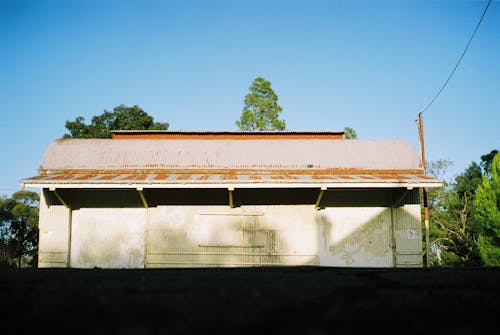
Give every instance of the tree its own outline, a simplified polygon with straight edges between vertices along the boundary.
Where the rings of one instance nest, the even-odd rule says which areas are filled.
[[[498,152],[498,150],[493,150],[489,153],[481,156],[481,165],[483,169],[484,173],[489,174],[491,171],[492,162],[494,158]]]
[[[168,130],[169,123],[163,123],[155,122],[152,116],[149,115],[138,106],[129,107],[122,105],[115,107],[112,112],[106,110],[100,115],[94,116],[88,125],[84,123],[84,118],[79,116],[73,121],[67,121],[65,126],[69,133],[64,134],[64,138],[112,138],[112,130]]]
[[[476,162],[472,162],[466,170],[461,174],[455,177],[455,189],[461,198],[467,196],[470,201],[473,201],[477,189],[481,182],[482,176],[482,171],[480,166]]]
[[[4,198],[0,199],[0,265],[5,266],[13,266],[22,267],[23,257],[31,258],[30,266],[37,263],[38,241],[38,230],[39,196],[37,193],[28,191],[19,191],[13,194],[11,198]]]
[[[472,204],[469,197],[470,192],[460,193],[457,189],[457,183],[451,184],[444,181],[444,188],[429,189],[428,193],[430,238],[431,260],[431,264],[435,265],[454,266],[476,266],[480,263],[477,251],[477,241],[470,209]],[[453,162],[446,160],[439,160],[437,161],[431,161],[426,163],[427,174],[438,179],[443,179],[447,169]]]
[[[344,130],[344,135],[345,139],[357,139],[357,135],[355,130],[354,129],[349,127],[345,127]]]
[[[246,96],[244,100],[244,107],[239,121],[236,121],[236,125],[240,130],[251,131],[261,131],[276,130],[281,131],[285,130],[285,121],[277,119],[282,111],[282,107],[278,103],[278,97],[271,87],[271,83],[267,80],[261,77],[257,77],[253,82],[249,90],[251,91]]]
[[[484,173],[482,177],[482,181],[477,190],[474,202],[474,214],[477,222],[478,238],[478,242],[479,254],[485,266],[500,266],[500,153],[496,152],[491,165],[491,169],[490,173]]]

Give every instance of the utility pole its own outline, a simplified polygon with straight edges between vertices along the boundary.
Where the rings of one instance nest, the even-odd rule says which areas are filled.
[[[426,187],[423,187],[424,216],[425,233],[426,249],[426,267],[429,268],[430,266],[430,259],[429,230],[429,216],[427,195],[427,191]],[[421,112],[418,119],[419,129],[419,135],[421,152],[421,156],[422,164],[424,171],[424,176],[426,173],[426,165],[424,144],[423,117],[423,113]]]

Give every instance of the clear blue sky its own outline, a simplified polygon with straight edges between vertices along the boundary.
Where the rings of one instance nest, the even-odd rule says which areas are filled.
[[[0,167],[0,194],[9,194],[19,189],[19,180],[36,175],[41,158],[50,143],[65,133],[65,122],[82,115],[86,120],[118,105],[138,105],[160,122],[170,122],[170,130],[236,130],[235,122],[240,116],[244,98],[254,78],[262,76],[269,80],[277,94],[288,130],[341,130],[347,126],[354,128],[361,139],[407,139],[418,149],[417,115],[435,95],[450,73],[465,47],[486,5],[487,0],[453,1],[325,1],[315,0],[107,1],[45,0],[17,1],[1,0],[0,5],[0,90],[2,163]],[[442,94],[424,115],[427,160],[447,159],[453,162],[446,179],[460,173],[473,161],[479,162],[482,155],[500,147],[500,1],[493,1],[462,62]]]

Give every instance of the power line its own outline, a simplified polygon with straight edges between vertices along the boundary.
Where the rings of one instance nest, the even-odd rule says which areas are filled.
[[[422,114],[429,109],[429,108],[434,102],[442,92],[448,83],[455,72],[466,53],[475,35],[478,30],[481,23],[490,5],[491,1],[492,0],[488,0],[488,2],[476,27],[473,32],[464,50],[449,76],[438,92],[430,102],[420,113],[421,114]]]

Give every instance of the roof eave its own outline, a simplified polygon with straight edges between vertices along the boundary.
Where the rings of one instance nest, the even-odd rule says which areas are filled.
[[[436,180],[424,181],[406,181],[396,181],[344,182],[330,182],[326,181],[310,182],[227,182],[208,183],[204,182],[176,183],[141,182],[118,183],[91,183],[85,182],[77,183],[73,182],[57,181],[49,183],[45,182],[21,181],[22,188],[41,188],[90,189],[135,189],[139,188],[143,189],[152,188],[174,189],[187,188],[201,189],[216,188],[222,189],[231,188],[249,189],[256,188],[324,188],[328,189],[343,188],[405,188],[409,189],[416,188],[435,188],[444,186],[442,181]]]

